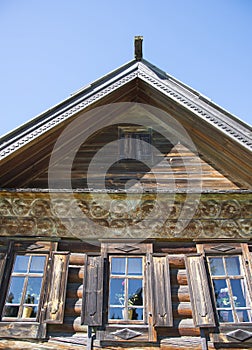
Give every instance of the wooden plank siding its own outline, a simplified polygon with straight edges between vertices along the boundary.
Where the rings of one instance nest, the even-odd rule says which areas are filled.
[[[186,147],[181,144],[172,145],[166,140],[164,136],[153,130],[152,137],[152,146],[161,153],[159,157],[154,154],[155,161],[151,170],[138,161],[128,160],[124,160],[111,165],[106,174],[106,186],[111,189],[124,188],[125,182],[132,179],[139,179],[143,185],[144,189],[155,189],[157,185],[161,189],[173,189],[175,180],[175,188],[180,189],[187,188],[189,180],[191,188],[195,182],[195,190],[199,190],[199,180],[202,180],[202,188],[207,190],[214,189],[238,189],[239,187],[230,177],[227,173],[215,168],[211,162],[201,158],[197,159],[195,154]],[[118,139],[118,129],[120,124],[105,128],[86,141],[80,148],[75,157],[72,167],[72,188],[87,188],[87,172],[94,188],[98,189],[104,187],[103,174],[100,172],[94,173],[89,170],[90,161],[95,157],[96,153],[106,145]],[[45,171],[32,179],[26,181],[25,187],[38,188],[48,188],[48,173],[46,169]],[[102,164],[105,168],[111,161],[111,154],[116,151],[111,144],[111,152],[107,151],[107,157],[103,155]],[[66,151],[64,154],[65,158],[60,160],[58,169],[64,169],[69,159]],[[149,159],[146,164],[153,163]],[[58,183],[60,187],[60,179]]]

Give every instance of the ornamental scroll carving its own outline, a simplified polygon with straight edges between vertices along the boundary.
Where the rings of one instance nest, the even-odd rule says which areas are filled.
[[[59,193],[52,208],[49,193],[19,192],[0,192],[0,235],[5,236],[47,236],[70,237],[82,232],[86,239],[111,238],[126,237],[130,238],[135,237],[139,238],[147,236],[153,238],[182,239],[211,238],[252,238],[252,193],[231,194],[202,194],[196,211],[187,226],[177,234],[175,228],[184,203],[184,194],[177,194],[172,202],[164,193],[158,204],[160,211],[156,213],[154,203],[155,199],[154,195],[144,194],[139,204],[132,209],[132,203],[121,194],[115,194],[110,203],[105,200],[102,206],[93,200],[91,193],[76,193],[74,200],[83,216],[79,216],[74,209],[72,197],[66,193]],[[89,219],[98,224],[99,229],[94,230],[89,223]],[[160,213],[170,212],[167,217],[163,216],[160,221]],[[190,212],[190,202],[184,210]],[[143,220],[151,212],[151,219]],[[110,228],[105,233],[103,228]]]

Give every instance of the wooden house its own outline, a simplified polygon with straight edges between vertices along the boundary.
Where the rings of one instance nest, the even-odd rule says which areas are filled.
[[[202,95],[142,58],[142,37],[135,37],[135,59],[78,91],[62,102],[1,138],[0,195],[1,210],[0,223],[0,349],[24,348],[37,349],[75,349],[79,347],[136,347],[170,349],[252,349],[252,128]]]

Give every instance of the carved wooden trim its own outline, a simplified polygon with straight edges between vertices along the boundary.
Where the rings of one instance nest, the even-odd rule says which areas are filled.
[[[92,194],[86,193],[74,194],[74,200],[71,194],[59,193],[57,201],[52,208],[49,193],[12,193],[0,192],[0,235],[5,236],[75,237],[83,239],[126,239],[136,238],[143,240],[147,238],[184,239],[194,240],[203,239],[248,239],[252,239],[252,220],[251,216],[252,204],[252,193],[238,194],[202,194],[198,207],[192,219],[186,227],[180,232],[174,231],[178,221],[184,219],[179,217],[187,194],[176,194],[174,202],[170,202],[165,194],[160,195],[160,204],[163,213],[168,212],[167,217],[160,223],[159,217],[152,216],[151,221],[146,218],[149,208],[146,203],[155,202],[155,194],[143,194],[142,199],[138,206],[133,210],[126,211],[125,217],[120,214],[116,218],[116,212],[111,213],[104,209],[104,213],[96,215],[94,209],[97,205],[92,198]],[[121,196],[127,206],[127,201],[122,194],[111,194],[111,198],[117,198]],[[76,204],[81,211],[84,217],[78,216],[74,208]],[[97,229],[94,229],[88,220],[97,224]]]

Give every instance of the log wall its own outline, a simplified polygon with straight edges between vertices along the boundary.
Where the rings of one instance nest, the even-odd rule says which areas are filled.
[[[67,290],[65,306],[65,312],[63,324],[57,324],[48,325],[48,336],[53,337],[70,336],[77,333],[86,333],[87,327],[82,325],[81,324],[81,316],[82,296],[83,284],[84,262],[84,254],[71,252],[70,259],[68,278],[67,285]]]

